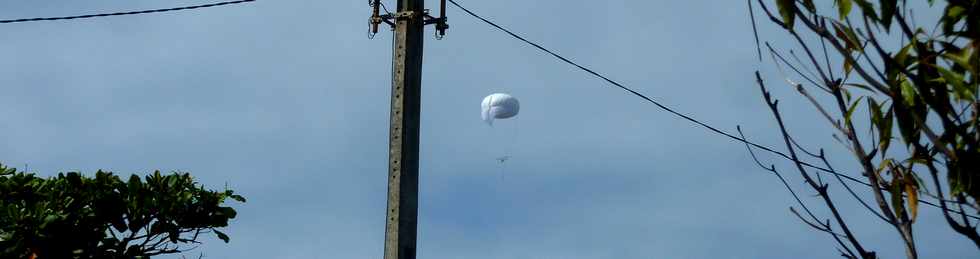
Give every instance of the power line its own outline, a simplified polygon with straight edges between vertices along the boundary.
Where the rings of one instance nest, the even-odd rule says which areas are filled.
[[[191,6],[187,6],[171,8],[158,9],[135,11],[108,13],[81,15],[76,16],[54,17],[30,18],[6,20],[0,20],[0,24],[42,21],[67,20],[113,16],[130,15],[155,13],[195,9],[237,4],[257,1],[255,0],[238,0],[236,1],[230,1],[208,4]]]
[[[705,128],[713,132],[724,136],[733,140],[768,152],[791,161],[797,162],[804,166],[847,179],[850,181],[871,187],[870,184],[850,176],[838,173],[830,169],[814,165],[804,161],[796,161],[791,157],[785,153],[773,149],[747,140],[716,128],[673,109],[611,79],[566,58],[538,44],[524,38],[509,30],[470,11],[453,0],[447,0],[452,4],[472,16],[508,34],[513,37],[549,54],[558,59],[566,63],[574,66],[582,70],[655,105],[661,109]],[[919,202],[938,208],[942,207],[930,202],[920,199]],[[979,218],[971,215],[972,218]],[[945,202],[941,200],[937,202]]]

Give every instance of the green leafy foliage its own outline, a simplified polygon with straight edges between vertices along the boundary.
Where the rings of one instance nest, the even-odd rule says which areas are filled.
[[[975,161],[980,161],[980,114],[980,79],[980,1],[944,1],[942,16],[933,26],[915,27],[903,14],[909,12],[901,0],[878,0],[877,5],[867,0],[836,0],[835,4],[840,18],[830,20],[835,41],[847,51],[847,56],[878,56],[884,67],[881,82],[885,89],[878,89],[868,102],[874,134],[879,135],[878,152],[883,157],[890,145],[893,126],[897,126],[903,143],[911,151],[917,148],[923,152],[910,152],[909,160],[927,161],[940,164],[935,168],[946,169],[951,196],[963,194],[970,198],[972,205],[980,207],[980,172]],[[905,43],[897,50],[863,48],[869,41],[869,31],[883,31],[887,34],[893,26],[903,27],[897,33]],[[848,21],[853,2],[861,11],[862,18],[870,21],[873,28],[859,27]],[[857,64],[846,58],[843,64],[846,76]],[[794,1],[797,8],[806,4]],[[891,103],[886,107],[881,106],[882,101]],[[866,81],[879,78],[862,78]],[[933,27],[939,29],[927,33]],[[910,171],[916,177],[918,172]],[[853,85],[844,81],[843,85]],[[929,1],[930,6],[936,3]]]
[[[181,252],[182,245],[195,244],[202,233],[214,232],[220,240],[228,242],[230,237],[215,228],[228,226],[229,220],[235,218],[237,213],[233,208],[222,206],[227,198],[242,202],[246,199],[230,190],[220,191],[207,190],[197,185],[189,174],[179,173],[164,175],[157,171],[143,178],[133,175],[125,181],[110,172],[97,171],[92,178],[76,172],[62,173],[50,178],[41,178],[29,173],[17,172],[0,164],[0,258],[27,258],[33,256],[43,259],[50,258],[131,258]]]
[[[903,229],[910,259],[916,256],[910,227],[918,212],[918,199],[945,199],[939,203],[944,216],[955,231],[969,238],[980,248],[980,236],[975,221],[967,216],[980,214],[980,0],[927,1],[931,10],[912,10],[915,1],[881,0],[834,0],[834,9],[815,10],[808,1],[771,0],[779,11],[777,16],[764,4],[769,19],[784,27],[787,33],[797,38],[800,46],[810,59],[801,63],[817,68],[816,75],[825,83],[816,83],[837,100],[831,107],[837,107],[845,125],[835,124],[848,139],[845,144],[852,150],[865,171],[863,175],[885,194],[873,193],[886,221]],[[852,122],[862,119],[854,112],[866,107],[870,124],[867,133],[858,134]],[[913,13],[939,13],[938,19],[916,21]],[[934,186],[936,191],[930,192],[921,179]],[[854,93],[862,96],[852,97],[850,89],[868,90]],[[842,73],[834,73],[831,67],[842,67]],[[820,42],[808,40],[808,36],[815,36]],[[896,148],[906,149],[898,152],[887,152]],[[830,64],[836,58],[841,64]],[[959,211],[945,208],[966,208]],[[822,53],[831,57],[816,57]]]

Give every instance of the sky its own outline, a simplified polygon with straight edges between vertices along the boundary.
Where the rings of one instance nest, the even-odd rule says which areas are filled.
[[[232,188],[248,198],[248,203],[230,203],[240,213],[224,231],[232,237],[228,245],[213,237],[185,256],[212,258],[381,258],[383,251],[391,56],[391,34],[386,30],[369,40],[366,29],[370,10],[366,1],[261,0],[254,3],[172,13],[1,25],[0,58],[0,162],[46,176],[69,171],[109,170],[123,175],[148,173],[154,170],[189,172],[210,189]],[[756,166],[742,145],[711,133],[537,51],[450,6],[450,28],[444,40],[425,39],[420,156],[419,258],[836,258],[833,239],[808,228],[787,210],[794,202],[777,178]],[[678,110],[729,132],[740,124],[750,138],[766,146],[783,147],[773,121],[754,82],[753,72],[761,69],[778,99],[790,129],[806,146],[827,148],[835,168],[854,175],[859,165],[830,137],[831,129],[803,99],[780,81],[772,63],[759,63],[744,1],[578,1],[458,0],[463,6]],[[200,4],[204,1],[84,0],[0,1],[0,19],[72,15]],[[915,231],[921,258],[964,258],[978,255],[974,245],[951,230],[934,208],[922,207]],[[857,236],[885,259],[905,256],[896,231],[877,220],[832,184],[831,189]],[[484,96],[497,92],[510,93],[522,102],[518,117],[488,126],[480,120],[479,105]],[[760,19],[760,37],[784,48],[794,46],[778,28]],[[795,187],[802,188],[802,180],[789,164],[763,154],[764,163],[774,163]],[[830,216],[811,192],[800,191],[819,215]],[[494,159],[503,155],[512,156],[503,165]],[[438,1],[428,0],[425,4],[434,10]]]

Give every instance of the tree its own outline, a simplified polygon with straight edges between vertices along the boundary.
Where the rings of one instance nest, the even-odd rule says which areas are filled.
[[[154,255],[178,253],[191,249],[186,246],[199,244],[200,234],[212,232],[227,243],[230,238],[216,228],[225,227],[237,214],[233,208],[222,206],[227,197],[243,203],[245,199],[231,190],[219,191],[207,190],[197,184],[188,173],[161,174],[158,170],[142,179],[134,174],[125,182],[112,173],[99,171],[91,178],[76,172],[62,173],[50,178],[41,178],[29,173],[17,171],[0,164],[0,258],[146,258]]]
[[[760,73],[756,72],[758,84],[779,128],[791,159],[809,187],[816,191],[831,214],[828,219],[823,219],[811,211],[790,186],[786,184],[805,214],[791,207],[792,212],[811,227],[827,234],[837,242],[840,253],[847,258],[875,258],[875,253],[870,248],[863,246],[835,205],[820,174],[828,173],[871,213],[894,228],[903,241],[907,258],[918,257],[912,229],[921,203],[940,209],[952,230],[975,243],[980,250],[980,236],[977,231],[980,208],[980,146],[978,84],[980,73],[980,1],[968,0],[928,1],[929,8],[942,7],[940,18],[922,26],[916,24],[909,2],[894,0],[835,0],[831,9],[817,7],[812,0],[774,0],[776,7],[772,9],[762,0],[755,0],[770,22],[779,26],[793,39],[796,51],[779,51],[769,43],[757,44],[761,61],[764,48],[779,69],[790,68],[796,77],[782,76],[816,110],[816,114],[834,127],[833,137],[848,149],[860,165],[860,177],[852,177],[834,170],[823,151],[808,150],[798,144],[787,130],[785,118],[779,112],[778,103],[768,91]],[[871,203],[856,193],[853,186],[868,188],[873,195]],[[759,165],[784,179],[774,166],[764,166],[753,153]],[[866,131],[855,126],[857,120],[869,126]],[[820,162],[821,167],[806,162],[805,156]],[[863,116],[858,110],[869,111]]]

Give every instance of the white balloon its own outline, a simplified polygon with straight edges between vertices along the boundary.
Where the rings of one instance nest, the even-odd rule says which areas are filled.
[[[481,114],[484,121],[492,125],[493,119],[505,119],[513,117],[518,114],[520,107],[518,100],[510,95],[502,93],[494,93],[484,98],[481,105],[482,114]]]

